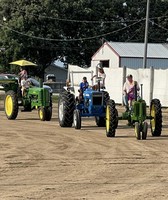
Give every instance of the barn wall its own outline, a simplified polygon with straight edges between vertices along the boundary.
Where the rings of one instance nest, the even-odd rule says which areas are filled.
[[[120,66],[121,67],[125,66],[131,68],[138,69],[136,68],[141,68],[143,65],[143,58],[126,58],[122,57],[121,59]],[[157,69],[160,68],[164,69],[168,68],[168,59],[162,59],[152,58],[148,58],[147,61],[147,68],[150,68],[152,66]]]
[[[102,60],[109,60],[109,68],[118,68],[119,66],[119,56],[113,51],[112,50],[106,43],[103,47],[102,45],[102,49],[101,47],[98,52],[93,56],[91,62],[91,66],[94,67]]]
[[[60,68],[58,67],[51,66],[47,68],[46,67],[44,80],[46,81],[46,75],[50,74],[54,74],[56,78],[56,82],[65,82],[67,78],[67,75],[68,71]]]

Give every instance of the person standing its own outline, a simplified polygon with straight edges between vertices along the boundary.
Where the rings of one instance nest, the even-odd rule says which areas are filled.
[[[98,75],[95,75],[90,79],[93,80],[93,78],[99,78],[97,77],[101,78],[100,83],[100,88],[103,88],[101,89],[105,88],[105,81],[106,75],[102,66],[98,65]],[[97,84],[93,86],[93,89],[96,90],[98,89],[98,84]]]
[[[133,80],[133,76],[130,74],[126,76],[127,80],[124,84],[123,89],[123,98],[126,109],[126,111],[127,111],[132,108],[132,101],[135,100],[135,87],[136,85],[136,90],[138,91],[140,90],[139,85],[140,84],[136,83],[138,82]]]

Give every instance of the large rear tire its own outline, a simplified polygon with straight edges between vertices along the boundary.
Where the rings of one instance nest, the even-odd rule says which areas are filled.
[[[7,92],[5,96],[4,104],[5,112],[6,115],[9,120],[13,120],[16,119],[16,118],[18,114],[18,100],[17,95],[13,90],[12,92],[11,90]]]
[[[150,120],[151,130],[152,136],[160,136],[162,131],[162,115],[161,104],[159,100],[158,99],[154,99],[151,101],[150,110],[150,115],[153,119]]]
[[[59,95],[58,108],[58,113],[59,123],[61,127],[72,127],[73,121],[73,114],[75,107],[75,99],[74,95],[69,92],[65,91],[63,92]]]
[[[109,137],[115,137],[116,127],[117,129],[118,124],[118,120],[117,113],[118,113],[115,107],[115,104],[114,100],[109,100],[107,104],[106,111],[106,136]]]
[[[104,93],[104,105],[106,105],[110,99],[109,93],[106,91],[102,92]]]

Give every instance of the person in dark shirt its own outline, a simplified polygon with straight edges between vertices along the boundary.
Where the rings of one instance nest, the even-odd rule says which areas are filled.
[[[80,83],[79,88],[80,86],[79,91],[79,101],[83,99],[83,92],[89,87],[89,83],[87,82],[87,78],[85,77],[83,77],[83,81]]]
[[[80,92],[82,92],[82,93],[87,89],[89,85],[87,81],[87,78],[85,77],[83,77],[83,80],[80,84]]]

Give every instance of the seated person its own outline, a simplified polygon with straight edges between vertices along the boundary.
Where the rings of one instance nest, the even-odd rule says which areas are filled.
[[[24,85],[27,79],[27,75],[28,77],[27,72],[22,66],[20,69],[20,73],[18,74],[19,76],[19,83],[21,87],[22,95],[23,97],[24,93],[24,89],[25,91]]]
[[[101,89],[105,88],[105,81],[106,75],[104,71],[103,66],[102,68],[99,64],[98,69],[98,75],[95,75],[90,79],[93,80],[93,78],[97,77],[95,78],[99,77],[103,79],[100,81],[100,87]],[[99,84],[97,84],[93,86],[93,90],[97,90],[99,86],[97,85]]]
[[[22,85],[21,92],[22,90],[22,96],[25,96],[26,92],[27,89],[31,87],[32,87],[32,85],[31,81],[27,79],[28,80],[23,79],[21,83]]]
[[[85,77],[83,77],[83,81],[80,83],[79,88],[80,86],[79,91],[79,99],[80,101],[83,97],[83,92],[89,87],[89,83],[87,82],[87,78]]]
[[[123,91],[124,103],[126,108],[126,112],[127,111],[132,108],[132,102],[135,98],[135,84],[137,87],[137,91],[141,90],[140,89],[139,86],[137,82],[133,80],[133,76],[130,74],[131,75],[127,75],[127,80],[124,84]]]

